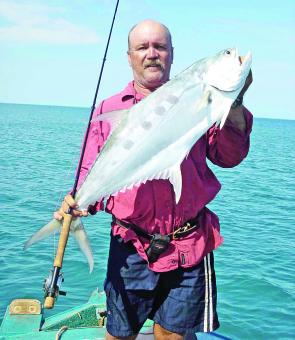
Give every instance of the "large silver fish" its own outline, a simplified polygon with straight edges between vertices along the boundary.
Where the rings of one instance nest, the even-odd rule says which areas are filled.
[[[222,127],[226,119],[232,104],[242,89],[251,67],[251,55],[249,51],[241,63],[237,49],[226,49],[212,57],[201,59],[155,91],[140,102],[127,110],[114,111],[97,116],[95,120],[110,122],[111,128],[110,135],[105,145],[95,161],[85,180],[77,192],[76,199],[80,209],[86,209],[97,201],[133,187],[149,180],[160,179],[168,179],[174,187],[176,203],[180,200],[182,188],[182,175],[180,169],[181,164],[199,138],[215,123]],[[91,272],[93,266],[93,260],[91,250],[81,220],[77,219],[74,226],[85,240],[79,242],[88,260]],[[27,242],[26,247],[47,236],[52,229],[56,229],[60,226],[60,222],[53,220],[39,231]]]

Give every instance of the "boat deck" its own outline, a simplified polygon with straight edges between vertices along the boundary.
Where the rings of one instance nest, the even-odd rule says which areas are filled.
[[[43,340],[61,339],[66,340],[80,339],[87,340],[101,340],[105,337],[107,314],[105,308],[105,294],[96,290],[92,294],[88,302],[80,306],[70,309],[47,318],[44,317],[44,312],[40,302],[37,300],[15,300],[8,306],[0,328],[0,340],[26,340],[30,339]],[[154,339],[153,332],[153,320],[147,320],[138,335],[137,340],[150,340]],[[203,340],[216,339],[225,339],[230,340],[230,338],[214,333],[198,333],[196,334],[186,334],[185,339],[190,340],[199,339]]]

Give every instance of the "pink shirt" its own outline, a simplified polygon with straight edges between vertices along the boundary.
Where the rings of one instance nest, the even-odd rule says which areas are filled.
[[[168,234],[188,220],[194,217],[203,209],[200,220],[200,227],[181,240],[172,240],[168,248],[155,263],[149,263],[149,268],[154,271],[159,272],[169,271],[180,267],[191,267],[200,262],[207,253],[217,248],[223,241],[220,231],[218,217],[204,206],[212,201],[222,186],[206,163],[206,157],[214,163],[222,167],[232,167],[240,163],[247,155],[249,148],[249,137],[252,126],[252,114],[245,108],[244,113],[248,129],[243,133],[227,120],[222,130],[214,126],[194,145],[187,158],[182,162],[181,167],[183,183],[181,197],[179,203],[175,203],[173,187],[168,180],[157,180],[149,181],[141,186],[109,198],[106,203],[106,211],[119,219],[136,224],[146,231],[151,234],[155,233]],[[88,171],[109,134],[109,125],[104,122],[95,122],[91,125],[79,181],[81,184]],[[144,97],[136,92],[131,81],[123,91],[108,99],[103,101],[95,111],[94,116],[106,112],[129,108]],[[113,225],[112,230],[113,235],[120,235],[126,242],[131,240],[140,256],[147,260],[144,249],[148,246],[148,241],[139,237],[130,229],[126,229],[117,225]],[[96,211],[103,209],[103,203],[99,201],[96,205]]]

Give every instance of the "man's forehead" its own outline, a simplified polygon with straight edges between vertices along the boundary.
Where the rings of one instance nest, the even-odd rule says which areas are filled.
[[[165,36],[150,35],[148,36],[140,36],[130,40],[130,44],[134,46],[141,44],[154,44],[159,43],[164,44],[168,44],[169,42],[168,38]]]
[[[166,28],[163,26],[159,24],[153,23],[149,23],[151,24],[144,24],[136,26],[130,33],[130,44],[134,45],[148,43],[168,43],[169,41],[169,35]]]

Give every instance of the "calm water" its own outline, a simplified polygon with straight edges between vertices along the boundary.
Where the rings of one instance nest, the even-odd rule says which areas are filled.
[[[215,253],[219,294],[219,316],[222,325],[219,332],[234,339],[295,339],[295,255],[295,192],[295,121],[255,119],[250,154],[244,163],[233,169],[221,169],[213,167],[223,185],[222,190],[211,206],[219,216],[225,241],[223,246]],[[89,113],[88,109],[42,106],[0,104],[1,141],[0,146],[0,204],[1,208],[0,233],[1,237],[0,278],[0,319],[10,299],[21,297],[31,297],[42,299],[42,283],[52,266],[57,237],[43,241],[24,252],[22,248],[24,243],[33,232],[48,222],[61,197],[69,190],[73,183],[74,170],[77,163],[79,150]],[[89,276],[88,266],[73,240],[69,240],[63,268],[65,276],[64,290],[68,292],[67,297],[61,296],[57,302],[54,313],[85,302],[96,287],[102,288],[105,273],[108,250],[109,218],[105,213],[84,220],[94,252],[95,260],[95,271]]]

